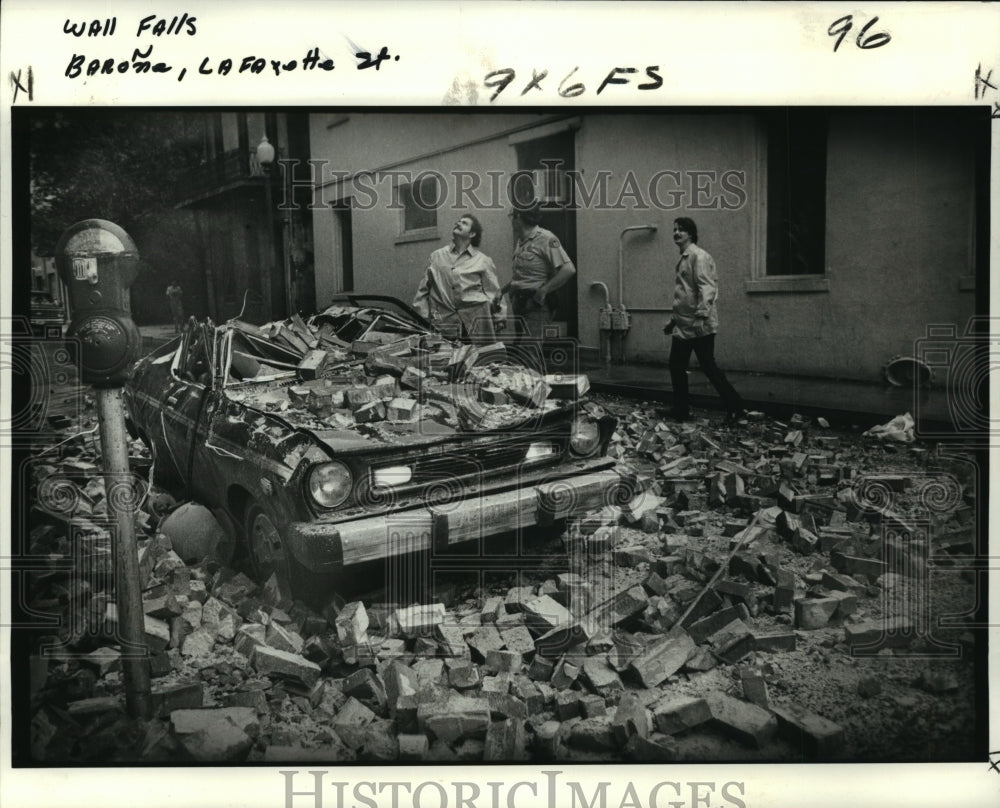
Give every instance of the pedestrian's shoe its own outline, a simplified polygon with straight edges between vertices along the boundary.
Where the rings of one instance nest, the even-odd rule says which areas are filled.
[[[729,412],[725,417],[723,423],[726,425],[734,425],[747,416],[747,410],[741,408],[741,410]]]

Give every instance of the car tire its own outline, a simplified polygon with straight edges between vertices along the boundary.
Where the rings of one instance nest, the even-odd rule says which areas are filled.
[[[313,608],[320,609],[335,596],[334,576],[312,573],[304,567],[286,550],[277,526],[278,522],[267,508],[256,502],[251,502],[246,511],[244,521],[244,533],[247,555],[253,576],[261,585],[266,585],[274,576],[279,593],[303,601]]]

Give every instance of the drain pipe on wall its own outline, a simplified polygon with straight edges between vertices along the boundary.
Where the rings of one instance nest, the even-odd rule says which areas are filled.
[[[610,294],[607,285],[602,282],[599,281],[590,283],[590,289],[599,288],[603,291],[604,299],[604,304],[599,311],[599,322],[600,354],[604,361],[606,366],[610,366],[611,360],[611,343],[610,339],[611,329],[611,320],[612,308],[610,300]]]
[[[658,228],[654,223],[624,227],[619,236],[618,263],[618,308],[611,311],[611,331],[612,353],[616,355],[618,362],[623,364],[625,360],[625,337],[630,328],[630,317],[624,302],[624,238],[627,232],[642,231],[656,232]]]

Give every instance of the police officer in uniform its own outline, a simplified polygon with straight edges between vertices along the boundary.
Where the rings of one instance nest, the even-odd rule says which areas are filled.
[[[538,201],[527,205],[515,205],[510,215],[517,241],[514,251],[512,278],[502,291],[509,296],[512,313],[521,319],[524,329],[518,340],[541,340],[544,325],[552,321],[553,307],[548,297],[573,277],[576,269],[557,237],[550,231],[539,226],[540,216]]]

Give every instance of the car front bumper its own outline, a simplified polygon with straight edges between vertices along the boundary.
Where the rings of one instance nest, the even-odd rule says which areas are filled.
[[[599,509],[607,505],[622,505],[639,491],[635,471],[627,466],[612,466],[608,457],[597,460],[575,464],[575,468],[558,475],[550,472],[509,488],[472,494],[458,501],[435,506],[431,505],[343,522],[324,521],[296,522],[288,526],[286,537],[293,555],[300,564],[312,572],[324,572],[405,553],[433,549],[439,551],[454,544],[485,539],[491,536],[546,524]]]

